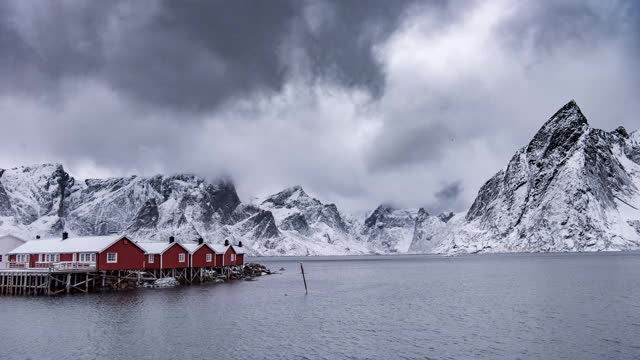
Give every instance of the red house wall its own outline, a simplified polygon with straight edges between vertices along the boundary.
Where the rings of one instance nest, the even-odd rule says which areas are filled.
[[[215,267],[222,267],[224,254],[216,254],[215,257]]]
[[[68,253],[64,254],[60,254],[60,261],[69,261],[67,262],[73,261],[73,254],[71,253]]]
[[[237,254],[236,257],[236,265],[243,265],[244,263],[244,254]]]
[[[154,257],[154,261],[153,263],[149,263],[149,259],[148,258],[150,254],[144,256],[145,265],[145,269],[152,270],[156,269],[160,269],[160,259],[161,255],[159,254],[152,254]]]
[[[143,250],[126,238],[121,239],[104,251],[98,254],[97,261],[97,266],[99,271],[114,270],[140,270],[144,268],[145,256]],[[107,254],[112,252],[117,253],[117,263],[107,263]]]
[[[162,254],[162,269],[170,269],[187,268],[189,265],[189,252],[183,248],[177,243],[172,246]],[[179,262],[179,254],[184,252],[185,256],[185,262]]]
[[[236,265],[236,261],[231,261],[231,255],[234,254],[235,254],[235,250],[230,246],[227,250],[224,255],[224,266],[234,266]]]
[[[38,260],[38,255],[36,254],[32,254],[30,255],[29,256],[29,266],[31,267],[35,267],[35,265]],[[44,256],[43,257],[44,259]]]
[[[197,268],[204,267],[213,267],[215,260],[215,252],[208,247],[209,246],[204,245],[197,250],[192,256],[192,262],[191,267]],[[211,262],[207,262],[206,259],[207,254],[211,254],[212,258]]]

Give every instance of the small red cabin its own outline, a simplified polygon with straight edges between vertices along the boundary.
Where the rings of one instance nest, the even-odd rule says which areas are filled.
[[[184,244],[182,245],[190,251],[190,266],[193,268],[207,268],[215,266],[216,255],[214,250],[209,244],[205,243],[199,244]]]
[[[151,270],[158,269],[180,269],[189,267],[189,258],[190,252],[182,245],[176,242],[171,242],[167,243],[142,243],[138,244],[146,251],[146,256],[145,269]]]

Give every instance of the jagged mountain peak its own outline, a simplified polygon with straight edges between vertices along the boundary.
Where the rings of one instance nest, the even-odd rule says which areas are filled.
[[[278,207],[283,207],[290,208],[300,206],[308,207],[311,206],[323,205],[320,201],[308,195],[300,185],[296,185],[285,189],[273,195],[267,197],[262,203],[262,205]]]
[[[586,118],[576,103],[572,100],[561,108],[551,117],[544,124],[535,135],[529,144],[526,149],[528,155],[532,155],[536,157],[541,157],[546,156],[549,152],[559,148],[567,148],[573,145],[589,127],[588,122]]]
[[[543,127],[553,125],[557,127],[565,127],[569,126],[571,127],[584,124],[588,125],[588,121],[575,101],[576,100],[571,100],[559,109],[547,122]]]
[[[612,131],[611,134],[618,135],[625,139],[628,139],[630,136],[626,129],[622,126],[619,126],[619,127]]]

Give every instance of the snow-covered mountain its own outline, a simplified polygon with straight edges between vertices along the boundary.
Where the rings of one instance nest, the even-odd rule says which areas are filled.
[[[143,242],[164,239],[172,235],[182,242],[196,241],[200,236],[219,243],[225,240],[242,241],[249,253],[255,255],[327,255],[381,253],[433,253],[526,251],[588,251],[640,249],[640,132],[628,133],[623,127],[610,132],[591,128],[575,102],[570,102],[547,121],[528,145],[516,152],[507,166],[483,185],[470,209],[466,213],[430,215],[425,209],[400,209],[384,204],[362,218],[341,213],[335,204],[326,204],[308,194],[298,185],[257,201],[242,204],[232,182],[224,179],[211,182],[194,175],[153,176],[79,180],[68,174],[61,165],[48,164],[0,170],[0,234],[10,233],[27,238],[59,235],[64,229],[74,235],[99,235],[122,231]]]
[[[431,240],[415,239],[411,251],[460,252],[505,252],[591,251],[639,249],[640,242],[640,135],[637,131],[630,134],[622,127],[611,132],[590,128],[586,119],[575,102],[571,101],[563,107],[544,124],[528,145],[519,150],[505,167],[482,186],[474,203],[465,215],[455,216],[444,230],[434,230]]]
[[[263,255],[365,254],[372,251],[354,233],[354,221],[340,214],[335,204],[325,204],[307,195],[300,186],[291,187],[256,204],[241,204],[233,184],[226,179],[211,183],[194,175],[183,175],[143,177],[134,176],[119,178],[77,180],[66,172],[61,164],[46,164],[0,170],[0,233],[10,233],[33,239],[36,235],[57,236],[64,230],[76,235],[99,235],[124,232],[141,241],[157,241],[173,235],[183,242],[196,241],[200,236],[220,243],[225,240],[242,241],[249,253]]]

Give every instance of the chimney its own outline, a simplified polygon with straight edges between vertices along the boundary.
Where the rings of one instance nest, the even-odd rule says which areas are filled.
[[[169,239],[169,243],[173,243],[175,242],[175,238],[174,236],[170,236]]]
[[[67,233],[66,231],[62,233],[62,240],[64,240],[68,239],[68,231]]]
[[[226,239],[224,244],[225,246],[229,246],[230,244],[228,239]]]
[[[204,243],[204,239],[203,238],[199,238],[198,240],[198,244],[201,245]]]
[[[41,238],[40,235],[36,235],[36,239],[40,239]]]
[[[238,243],[238,247],[242,247],[243,246],[242,241],[239,241]]]

